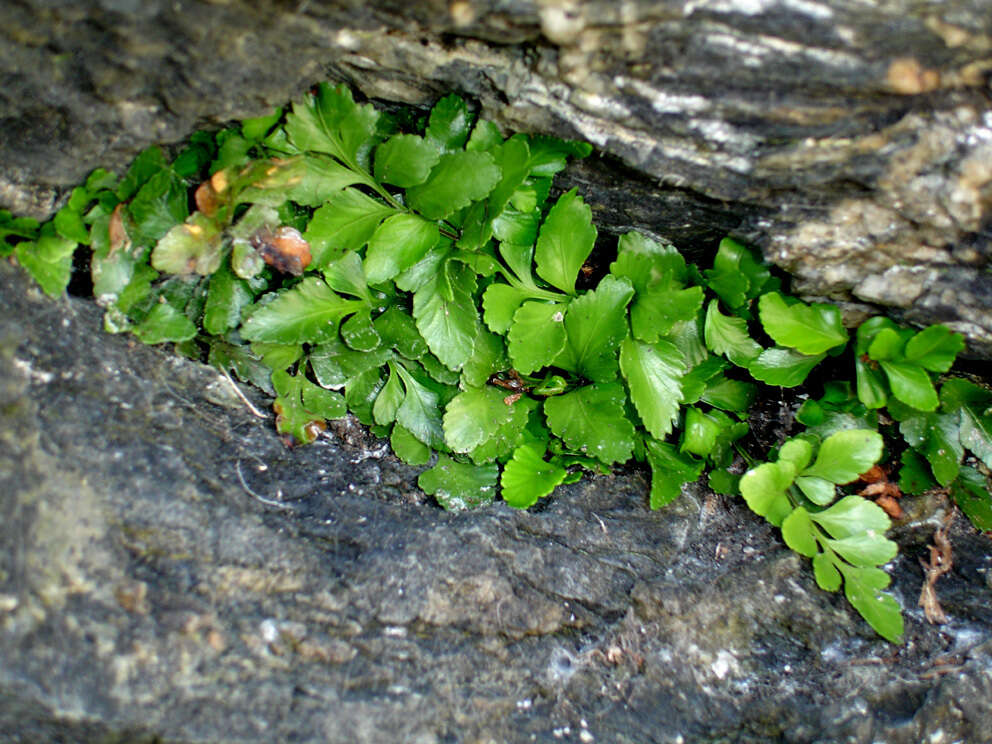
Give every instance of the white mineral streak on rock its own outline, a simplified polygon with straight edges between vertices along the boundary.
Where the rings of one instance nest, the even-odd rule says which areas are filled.
[[[791,10],[803,15],[822,20],[828,20],[834,17],[833,9],[819,3],[809,2],[805,0],[692,0],[685,5],[684,15],[689,16],[698,11],[703,10],[716,13],[732,13],[746,15],[758,15],[775,9]]]
[[[700,113],[712,109],[712,103],[702,96],[691,94],[675,93],[640,80],[623,76],[616,76],[613,82],[617,88],[630,90],[648,101],[653,109],[659,113],[664,114]]]
[[[766,35],[743,35],[728,29],[725,33],[714,32],[706,36],[705,42],[711,46],[725,49],[725,53],[741,55],[740,63],[757,68],[769,60],[784,56],[796,58],[805,58],[818,64],[848,70],[854,70],[864,67],[864,62],[856,56],[835,50],[810,46],[780,38]]]

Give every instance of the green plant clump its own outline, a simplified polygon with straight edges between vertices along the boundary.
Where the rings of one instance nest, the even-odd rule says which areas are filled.
[[[894,558],[896,545],[884,537],[891,521],[882,508],[845,488],[879,461],[899,457],[901,490],[912,493],[944,487],[980,529],[992,529],[986,474],[992,465],[992,392],[963,378],[942,378],[963,346],[962,337],[939,325],[915,332],[878,317],[858,327],[852,344],[836,306],[802,303],[781,293],[780,281],[744,246],[726,238],[706,271],[688,264],[674,247],[633,231],[620,237],[613,262],[599,273],[587,263],[598,240],[590,209],[575,189],[553,197],[552,179],[571,159],[589,155],[590,145],[537,136],[504,136],[455,95],[443,97],[425,118],[414,112],[392,117],[354,100],[348,89],[324,84],[291,108],[215,133],[197,133],[170,163],[157,146],[144,151],[122,177],[96,170],[46,225],[0,213],[1,243],[52,297],[66,290],[78,246],[88,246],[94,297],[105,309],[105,330],[131,333],[145,343],[169,343],[274,394],[277,430],[301,444],[314,440],[326,420],[352,413],[411,465],[427,465],[418,482],[447,509],[463,509],[491,503],[498,493],[512,507],[527,508],[562,484],[634,459],[651,467],[650,507],[661,508],[706,471],[712,490],[743,496],[750,508],[778,527],[790,548],[811,559],[818,585],[844,594],[879,634],[896,642],[904,629],[882,565]],[[833,363],[852,345],[854,383],[831,383],[796,414],[805,430],[781,444],[770,462],[757,463],[742,445],[759,385],[795,388],[822,362]]]

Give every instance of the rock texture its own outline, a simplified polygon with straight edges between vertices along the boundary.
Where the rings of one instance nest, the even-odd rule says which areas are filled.
[[[149,142],[177,142],[195,128],[269,111],[323,78],[343,79],[381,100],[426,103],[453,89],[477,98],[486,114],[508,128],[586,138],[603,154],[574,172],[607,229],[647,228],[689,249],[705,250],[728,231],[761,246],[767,258],[795,275],[799,292],[846,302],[853,312],[885,311],[917,323],[945,322],[966,334],[975,353],[992,358],[992,292],[988,266],[992,209],[992,116],[988,99],[992,66],[992,16],[983,0],[855,2],[851,0],[490,0],[338,2],[106,0],[22,0],[0,6],[0,204],[20,213],[48,215],[63,192],[96,166],[122,166]]]
[[[0,742],[599,742],[789,741],[992,741],[992,566],[987,539],[954,522],[955,569],[937,585],[950,624],[930,627],[917,607],[923,556],[944,505],[921,500],[919,518],[900,530],[893,590],[907,613],[907,644],[896,649],[879,640],[841,598],[817,591],[808,567],[740,504],[696,490],[661,513],[647,511],[644,473],[633,471],[571,485],[530,514],[499,506],[467,514],[444,514],[416,488],[416,473],[347,421],[313,447],[288,450],[215,371],[100,331],[99,310],[83,300],[48,301],[12,265],[0,262]],[[880,304],[918,321],[946,320],[968,333],[975,351],[992,354],[987,268],[992,126],[987,110],[991,22],[982,2],[757,0],[660,2],[461,0],[449,3],[107,0],[22,0],[0,4],[0,205],[42,218],[95,166],[123,167],[145,144],[180,142],[191,130],[265,112],[325,77],[345,80],[383,102],[427,103],[451,88],[475,97],[487,115],[509,128],[588,138],[602,153],[572,171],[608,231],[639,225],[700,251],[729,230],[757,243],[810,293]]]
[[[416,473],[346,421],[311,448],[286,449],[268,419],[258,419],[215,371],[160,349],[133,345],[126,337],[101,334],[99,308],[79,299],[48,300],[16,267],[0,265],[0,742],[317,742],[324,744],[557,741],[634,743],[715,741],[984,742],[992,727],[992,564],[987,541],[958,517],[952,533],[956,567],[936,587],[950,623],[928,626],[916,604],[923,576],[918,564],[943,510],[939,503],[921,502],[922,515],[898,534],[904,550],[893,565],[895,593],[907,612],[907,644],[895,648],[878,639],[840,597],[817,591],[808,565],[782,546],[771,529],[739,504],[696,490],[660,513],[647,511],[644,473],[628,472],[562,488],[540,509],[521,514],[501,505],[469,513],[444,513],[415,489]]]

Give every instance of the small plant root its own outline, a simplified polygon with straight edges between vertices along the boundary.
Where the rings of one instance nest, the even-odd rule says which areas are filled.
[[[953,568],[952,548],[947,532],[948,525],[953,518],[953,512],[949,512],[942,525],[935,531],[933,539],[934,545],[928,546],[930,557],[929,562],[919,559],[925,575],[918,604],[923,608],[927,620],[932,624],[940,624],[947,623],[948,619],[939,602],[935,587],[936,581],[943,575],[949,572]]]

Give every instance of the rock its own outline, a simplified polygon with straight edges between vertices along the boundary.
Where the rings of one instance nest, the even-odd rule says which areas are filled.
[[[809,565],[783,547],[774,530],[734,501],[695,490],[659,513],[647,510],[645,473],[628,470],[561,488],[539,509],[518,513],[501,504],[469,513],[444,513],[416,488],[416,470],[400,463],[379,443],[344,423],[310,447],[287,449],[267,419],[257,419],[213,369],[100,331],[100,310],[81,299],[49,300],[17,269],[2,261],[0,275],[0,741],[348,742],[535,741],[671,742],[682,741],[986,741],[992,726],[992,594],[988,542],[959,517],[952,532],[956,568],[936,586],[951,623],[930,627],[915,604],[923,577],[917,562],[935,526],[924,521],[899,533],[904,552],[893,564],[895,594],[906,610],[907,644],[897,647],[880,640],[841,597],[816,590]],[[267,410],[263,397],[245,389],[254,406]]]
[[[603,155],[573,171],[606,231],[646,228],[689,250],[707,251],[728,231],[761,247],[768,259],[796,276],[796,292],[843,302],[852,315],[881,310],[912,323],[944,322],[967,336],[973,354],[992,358],[992,299],[988,270],[992,208],[992,133],[987,96],[992,60],[992,21],[983,2],[960,0],[931,5],[902,0],[879,3],[692,0],[456,0],[444,3],[245,2],[187,3],[92,0],[79,3],[34,0],[0,7],[0,66],[5,80],[0,105],[0,204],[25,215],[48,216],[70,187],[97,166],[122,167],[146,144],[179,142],[195,128],[268,112],[329,75],[385,102],[430,103],[451,89],[476,98],[485,114],[506,128],[588,139]]]
[[[880,640],[841,597],[817,590],[810,568],[741,504],[696,488],[662,512],[647,511],[645,473],[625,469],[563,488],[526,514],[498,505],[471,513],[445,514],[416,487],[416,474],[352,421],[342,420],[312,447],[289,449],[213,369],[102,332],[99,309],[79,299],[47,300],[15,267],[0,264],[0,742],[91,741],[261,742],[788,741],[985,741],[992,730],[992,566],[987,541],[958,516],[951,532],[956,568],[936,585],[950,624],[931,627],[916,605],[923,576],[918,564],[941,513],[898,532],[902,552],[890,567],[907,622],[907,643],[897,648]],[[95,166],[122,168],[147,143],[178,143],[196,128],[269,112],[330,75],[385,103],[428,103],[451,89],[468,95],[505,128],[589,138],[601,153],[568,172],[562,185],[580,184],[606,234],[637,226],[703,252],[728,230],[757,243],[811,294],[884,305],[911,321],[951,321],[986,356],[992,350],[986,270],[989,179],[986,89],[989,19],[980,3],[953,0],[935,10],[912,2],[531,2],[331,3],[24,0],[0,5],[0,205],[42,218]],[[260,393],[243,390],[255,408],[270,410]]]

